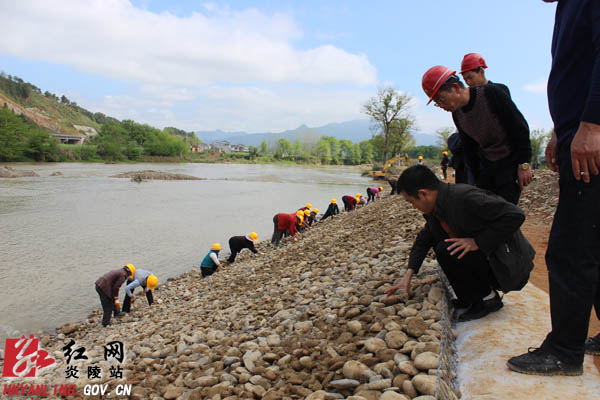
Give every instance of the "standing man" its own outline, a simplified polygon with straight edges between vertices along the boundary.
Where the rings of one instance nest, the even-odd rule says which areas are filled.
[[[481,54],[475,53],[468,53],[463,58],[461,65],[461,74],[466,83],[470,87],[479,86],[487,84],[491,84],[496,86],[501,89],[510,97],[510,91],[506,85],[499,83],[494,83],[486,78],[484,69],[488,68],[485,61]]]
[[[321,219],[321,221],[322,221],[331,216],[334,219],[335,215],[339,214],[339,207],[337,206],[337,202],[335,198],[332,198],[330,204],[325,213]]]
[[[447,277],[458,298],[455,304],[455,308],[467,308],[466,312],[459,316],[459,322],[467,321],[481,318],[492,312],[498,311],[504,305],[495,289],[512,290],[516,288],[501,287],[499,282],[505,282],[502,275],[495,275],[490,259],[499,247],[504,247],[505,243],[518,231],[525,218],[521,209],[498,196],[469,185],[442,183],[428,167],[416,165],[404,170],[398,180],[398,193],[415,208],[422,212],[426,222],[425,227],[419,232],[411,250],[408,265],[408,270],[401,281],[387,290],[386,294],[390,295],[402,288],[407,295],[412,275],[417,272],[430,249],[434,249],[437,260]],[[525,282],[529,275],[529,269],[524,277]],[[534,256],[529,253],[531,262]],[[516,279],[520,282],[524,279]]]
[[[422,86],[430,101],[435,101],[437,106],[451,113],[455,124],[459,132],[468,162],[478,187],[489,190],[501,196],[512,203],[517,204],[523,187],[532,181],[532,171],[529,165],[532,153],[528,125],[524,117],[506,93],[494,85],[488,85],[466,88],[453,71],[443,66],[434,66],[425,73],[422,80]]]
[[[244,236],[234,236],[229,239],[229,245],[231,253],[230,257],[228,259],[228,263],[233,263],[238,253],[240,253],[245,247],[251,251],[255,254],[257,254],[259,250],[256,250],[255,245],[258,241],[258,235],[256,232],[252,232],[248,235]]]
[[[444,181],[447,181],[447,170],[449,162],[448,154],[449,153],[445,151],[442,153],[443,155],[440,165],[441,171],[442,169],[443,177]]]
[[[552,46],[552,67],[548,82],[548,96],[550,112],[554,123],[554,134],[547,146],[545,155],[548,166],[560,176],[559,183],[560,187],[559,200],[550,234],[546,255],[549,279],[552,330],[539,348],[508,360],[508,367],[517,372],[540,375],[582,375],[584,353],[600,355],[600,334],[586,340],[592,304],[596,311],[596,316],[600,319],[600,178],[599,174],[600,162],[600,2],[596,0],[567,1],[560,0],[557,6]]]

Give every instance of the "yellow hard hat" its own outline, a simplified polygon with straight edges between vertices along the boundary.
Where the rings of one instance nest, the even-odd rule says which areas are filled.
[[[213,243],[211,247],[211,250],[221,250],[222,248],[223,247],[219,244],[221,243]]]
[[[127,264],[123,267],[126,267],[130,272],[130,276],[129,276],[132,280],[135,273],[136,269],[134,265],[132,264]]]
[[[147,284],[147,288],[151,290],[155,288],[158,283],[158,278],[154,274],[150,274],[147,279],[146,284]]]
[[[316,208],[315,207],[312,211],[316,214],[320,213],[318,212],[320,211]]]
[[[356,196],[357,197],[361,197],[361,193],[357,193]]]
[[[382,191],[383,191],[383,187],[379,187],[379,190]]]
[[[252,240],[256,242],[258,239],[258,234],[255,232],[251,232],[249,235],[249,236]]]
[[[360,196],[356,196],[355,199],[358,204],[360,201]]]
[[[302,210],[298,210],[296,214],[298,218],[299,217],[301,219],[303,219],[304,213]]]
[[[306,208],[311,209],[312,207],[313,206],[309,203],[308,202],[305,206]]]
[[[337,202],[335,198],[334,197],[331,201],[331,203],[336,204],[336,202]]]
[[[423,156],[418,156],[418,159],[421,160],[423,159]]]
[[[446,152],[445,150],[442,154],[447,156],[448,154],[447,150]]]
[[[310,210],[306,209],[305,211],[304,209],[304,213],[306,216],[310,216],[311,212]]]

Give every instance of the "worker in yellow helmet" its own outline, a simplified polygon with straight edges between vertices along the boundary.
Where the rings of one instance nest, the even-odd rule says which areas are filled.
[[[367,203],[367,200],[363,197],[362,197],[361,193],[357,193],[355,198],[356,202],[356,207],[360,206],[358,205],[363,205]]]
[[[442,154],[443,155],[442,159],[440,163],[440,168],[441,168],[444,181],[448,180],[447,179],[447,170],[449,163],[448,153],[447,151],[443,151]]]
[[[331,216],[333,218],[338,214],[340,213],[339,208],[337,204],[337,199],[333,198],[330,203],[325,213],[322,217],[320,221],[322,221]]]
[[[424,165],[424,163],[423,156],[419,155],[418,158],[418,164],[420,165]]]
[[[367,194],[368,196],[367,203],[376,199],[380,199],[380,192],[384,191],[382,187],[370,187],[368,188],[367,189]]]
[[[125,290],[126,294],[123,303],[122,311],[129,313],[131,305],[135,300],[135,288],[139,287],[143,288],[141,293],[145,293],[149,307],[154,303],[152,290],[158,285],[158,279],[156,275],[149,271],[137,268],[132,278],[128,278]]]
[[[230,263],[234,262],[237,255],[239,253],[246,248],[253,252],[255,254],[259,253],[256,249],[254,245],[258,243],[258,234],[255,232],[251,232],[250,234],[243,236],[234,236],[229,239],[229,245],[231,254],[227,261]]]
[[[206,255],[202,261],[200,268],[203,278],[211,275],[218,270],[219,267],[222,267],[222,265],[218,258],[218,253],[222,250],[222,246],[218,243],[213,243],[210,250]]]
[[[318,216],[319,211],[317,208],[313,208],[310,213],[310,214],[308,218],[308,225],[311,226],[312,226],[313,223],[318,223],[317,219],[316,221],[317,214]]]

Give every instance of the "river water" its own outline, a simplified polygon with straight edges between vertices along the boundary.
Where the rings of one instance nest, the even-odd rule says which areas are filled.
[[[228,253],[228,237],[257,231],[260,241],[270,239],[273,215],[279,212],[290,213],[310,202],[323,213],[334,196],[342,206],[341,196],[361,192],[365,195],[371,180],[360,176],[358,170],[346,168],[311,168],[292,166],[219,164],[101,164],[66,163],[62,164],[1,164],[36,171],[41,177],[0,179],[0,339],[30,333],[83,319],[101,305],[93,283],[104,273],[128,263],[154,272],[162,282],[198,266],[213,242],[220,242]],[[148,181],[137,184],[128,179],[109,178],[113,174],[148,169],[187,174],[208,179],[200,181]],[[64,176],[50,177],[53,171],[61,171]]]

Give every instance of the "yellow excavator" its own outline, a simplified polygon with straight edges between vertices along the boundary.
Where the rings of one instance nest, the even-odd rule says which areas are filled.
[[[411,165],[410,159],[407,153],[403,155],[400,155],[389,159],[385,162],[383,168],[380,170],[373,170],[369,171],[369,176],[374,177],[374,179],[384,179],[387,174],[389,168],[396,162],[401,161],[405,161],[407,167]]]

